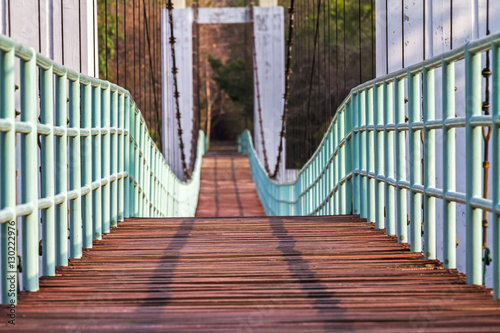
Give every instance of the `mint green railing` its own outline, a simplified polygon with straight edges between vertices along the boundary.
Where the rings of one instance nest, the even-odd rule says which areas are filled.
[[[470,43],[460,48],[382,77],[373,80],[354,88],[339,108],[318,149],[300,171],[296,182],[283,185],[269,179],[256,154],[248,130],[240,138],[241,150],[249,156],[254,180],[267,215],[308,215],[359,214],[391,235],[397,234],[400,242],[410,242],[412,251],[423,252],[426,258],[436,259],[436,199],[443,200],[443,230],[444,268],[456,268],[456,203],[466,205],[466,279],[469,284],[482,284],[482,211],[492,212],[493,244],[492,248],[494,297],[500,299],[500,37],[500,33]],[[456,192],[455,128],[466,128],[466,174],[466,193]],[[491,157],[492,199],[482,198],[482,131],[483,127],[492,127]],[[482,115],[481,74],[481,57],[489,49],[492,57],[492,115]],[[466,117],[455,118],[455,62],[465,59],[465,91]],[[442,74],[442,119],[436,119],[435,86],[435,70],[439,68]],[[436,165],[435,153],[436,145],[435,132],[442,130],[442,165]],[[441,168],[443,176],[443,188],[436,188],[436,168]],[[405,121],[405,85],[408,98],[408,121]],[[407,211],[409,211],[410,239],[407,234]],[[424,220],[424,240],[422,245],[421,221]],[[409,153],[406,152],[406,134],[409,141]],[[421,151],[423,151],[423,178],[422,180]],[[408,182],[406,173],[407,165],[410,171]]]
[[[16,302],[17,262],[17,218],[22,218],[22,277],[24,290],[38,291],[39,267],[39,243],[42,247],[43,276],[55,276],[55,267],[68,265],[68,258],[81,258],[83,248],[91,248],[93,239],[99,239],[126,217],[194,216],[200,184],[201,159],[205,149],[204,133],[200,132],[197,149],[197,158],[191,182],[183,183],[176,178],[151,138],[144,120],[128,91],[111,83],[76,73],[15,42],[4,36],[0,36],[0,210],[2,303]],[[15,101],[16,97],[16,61],[20,64],[20,120],[16,119]],[[20,174],[16,174],[16,158],[21,162]],[[42,236],[39,235],[39,222],[42,222]],[[15,199],[20,189],[21,201]],[[68,249],[68,220],[69,224],[69,254]],[[16,133],[21,139],[16,143]]]

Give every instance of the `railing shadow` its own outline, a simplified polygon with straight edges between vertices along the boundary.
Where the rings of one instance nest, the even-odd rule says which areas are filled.
[[[340,311],[338,305],[339,301],[335,299],[335,294],[329,290],[328,286],[325,285],[312,268],[308,260],[304,259],[301,251],[296,248],[297,240],[290,234],[281,217],[270,217],[269,223],[272,230],[272,234],[280,241],[276,249],[282,253],[284,262],[286,262],[288,270],[296,283],[300,285],[302,290],[306,295],[306,297],[312,301],[311,306],[318,311],[318,314],[325,314],[317,320],[322,321],[324,330],[333,328],[323,318],[334,313],[338,316]],[[341,329],[347,329],[344,325]]]
[[[239,212],[239,216],[244,216],[243,206],[241,201],[240,194],[236,177],[234,161],[234,156],[231,156],[231,173],[233,184],[235,191],[235,196],[238,207]]]
[[[184,218],[178,226],[176,233],[172,236],[168,245],[163,250],[163,256],[157,260],[169,264],[167,265],[160,265],[152,272],[150,281],[153,282],[160,273],[162,277],[161,289],[163,293],[168,293],[172,288],[172,281],[176,270],[180,262],[181,252],[188,242],[196,220],[195,218]],[[158,292],[158,283],[153,283],[153,287],[148,287],[150,290],[143,299],[144,301],[137,307],[156,306],[164,306],[170,303],[171,299],[167,296],[163,296],[159,297]]]

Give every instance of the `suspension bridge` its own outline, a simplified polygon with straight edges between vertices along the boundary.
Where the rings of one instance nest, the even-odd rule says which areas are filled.
[[[178,90],[172,3],[168,0],[166,17],[170,20],[171,73],[172,99],[179,149],[178,173],[167,162],[148,129],[147,122],[130,92],[119,85],[77,72],[0,34],[0,205],[2,301],[0,330],[43,331],[233,331],[286,332],[323,331],[496,332],[500,323],[500,34],[490,34],[414,64],[354,86],[337,108],[315,151],[291,182],[279,177],[285,154],[285,128],[293,85],[290,85],[295,7],[292,0],[288,12],[288,34],[284,81],[286,86],[275,162],[267,156],[263,120],[266,109],[256,85],[256,140],[247,129],[234,143],[219,145],[205,137],[203,130],[192,134],[192,158],[184,151],[182,113]],[[456,239],[465,238],[465,271],[457,269],[460,256]],[[459,205],[464,206],[465,236],[457,226]],[[464,73],[464,91],[457,95],[458,73]],[[458,100],[463,98],[464,116],[456,116]],[[485,286],[486,266],[491,267],[491,286]],[[464,133],[465,146],[459,147],[457,133]],[[252,5],[242,13],[254,21]],[[465,156],[465,165],[458,166],[456,154]],[[257,47],[253,44],[254,63],[258,63]],[[486,161],[491,172],[489,177],[483,172]],[[489,131],[492,143],[486,145],[485,136]],[[254,79],[260,71],[254,66]],[[464,174],[455,174],[461,166]]]

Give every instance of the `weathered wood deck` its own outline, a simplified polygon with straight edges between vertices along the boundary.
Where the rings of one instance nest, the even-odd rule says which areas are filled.
[[[491,292],[483,287],[466,285],[462,275],[453,270],[444,270],[437,261],[427,260],[356,216],[336,217],[260,217],[148,219],[128,219],[87,250],[81,260],[71,260],[69,266],[58,268],[56,277],[42,278],[40,291],[35,293],[21,293],[17,312],[16,329],[35,332],[47,331],[188,332],[303,332],[307,331],[436,332],[465,332],[500,331],[500,302],[492,300]],[[218,208],[218,214],[253,214],[254,208],[245,206],[243,196],[255,204],[259,201],[250,197],[250,191],[244,193],[239,178],[248,173],[248,165],[233,157],[209,156],[204,164],[201,204],[198,214],[212,214]],[[220,170],[213,167],[232,170],[225,181],[219,176]],[[214,181],[207,176],[216,172],[218,190],[214,191]],[[237,177],[237,191],[235,195],[232,164]],[[214,208],[209,205],[215,195],[220,202]],[[237,195],[241,204],[232,202]]]
[[[261,216],[266,216],[257,194],[255,186],[253,182],[248,159],[245,155],[232,151],[224,151],[209,151],[204,157],[202,165],[201,182],[201,187],[196,216],[201,217]]]

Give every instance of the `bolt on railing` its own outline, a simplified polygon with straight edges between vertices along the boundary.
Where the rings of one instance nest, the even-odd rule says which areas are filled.
[[[178,180],[149,135],[145,121],[128,91],[109,82],[89,77],[70,70],[19,44],[4,36],[0,36],[0,209],[2,304],[16,303],[17,297],[17,219],[22,217],[22,279],[24,290],[37,291],[39,286],[39,243],[42,247],[42,273],[46,276],[55,276],[55,267],[68,265],[68,258],[82,258],[82,248],[91,248],[93,239],[100,239],[126,217],[194,216],[200,182],[201,158],[206,148],[203,132],[199,135],[196,165],[192,180],[186,184]],[[15,99],[16,60],[20,66],[20,120],[16,120]],[[16,158],[21,161],[21,175],[16,179]],[[21,202],[16,202],[17,190],[16,182],[21,185]],[[42,221],[42,235],[40,243],[38,219]],[[21,138],[19,155],[16,140],[17,133]],[[69,250],[68,245],[68,220],[69,224]],[[40,150],[37,144],[40,137]]]
[[[262,203],[268,215],[310,215],[359,214],[390,235],[398,235],[398,242],[410,242],[412,251],[421,252],[429,259],[436,259],[436,199],[442,199],[444,268],[456,269],[456,203],[466,206],[466,279],[469,284],[482,284],[482,211],[492,213],[493,249],[493,280],[494,298],[500,298],[500,54],[500,33],[471,42],[460,48],[368,82],[354,88],[338,109],[317,150],[299,172],[297,180],[293,183],[281,184],[269,178],[256,155],[249,131],[244,132],[239,140],[240,150],[250,157],[252,174]],[[482,192],[482,127],[492,127],[492,199],[484,198]],[[492,50],[492,115],[481,115],[482,100],[481,89],[481,55],[488,50]],[[465,128],[466,193],[456,191],[456,147],[455,128]],[[459,118],[455,116],[455,63],[461,60],[465,62],[465,96],[466,116]],[[436,68],[441,68],[442,102],[442,119],[436,119],[435,72]],[[442,165],[436,165],[436,133],[442,130]],[[436,168],[442,168],[443,188],[436,188]],[[408,121],[405,120],[405,104],[408,100]],[[406,136],[409,143],[408,155],[406,151]],[[407,165],[410,172],[408,182],[406,173]],[[421,225],[424,220],[423,243]],[[407,101],[405,95],[405,85],[408,93]],[[410,225],[408,238],[408,216]]]

